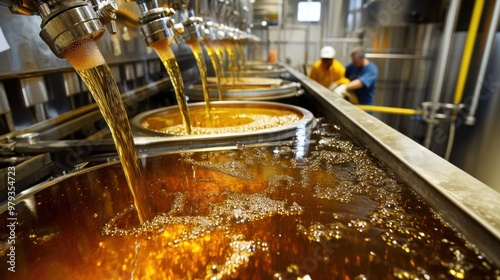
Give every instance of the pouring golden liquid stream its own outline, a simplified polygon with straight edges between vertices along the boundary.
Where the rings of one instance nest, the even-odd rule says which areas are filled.
[[[191,135],[191,125],[189,116],[189,112],[185,95],[183,82],[180,70],[174,54],[171,48],[172,39],[164,39],[154,43],[149,46],[155,50],[162,61],[167,71],[170,78],[176,94],[176,98],[178,103],[181,115],[186,132],[186,134]]]
[[[97,46],[94,40],[87,38],[83,38],[76,42],[65,50],[63,55],[71,64],[80,76],[87,86],[92,94],[112,134],[120,161],[122,165],[128,185],[132,194],[139,219],[141,223],[153,218],[153,214],[150,208],[146,194],[142,189],[142,173],[137,158],[133,139],[125,108],[121,98],[120,92],[112,76],[111,72]]]
[[[225,74],[223,70],[225,65],[225,53],[226,55],[224,48],[221,44],[220,42],[216,42],[214,48],[215,53],[219,61],[219,64],[222,69],[221,70],[222,73],[221,78],[225,78]]]
[[[222,66],[221,63],[221,59],[219,59],[219,54],[218,56],[216,48],[212,43],[208,42],[204,42],[205,48],[210,59],[215,72],[216,77],[216,81],[218,96],[219,100],[223,100],[222,93],[221,80],[223,76]]]
[[[240,71],[244,70],[246,66],[246,62],[244,48],[243,50],[242,44],[244,43],[240,42],[235,42],[234,45],[236,49],[237,55],[239,56],[239,60],[241,64],[241,65],[239,68]]]
[[[228,69],[230,72],[233,87],[237,86],[236,85],[236,73],[239,72],[239,67],[237,57],[235,52],[234,51],[232,43],[227,40],[223,41],[224,48],[228,56]]]
[[[207,117],[207,120],[209,120],[211,115],[210,110],[210,99],[207,78],[207,74],[205,61],[203,55],[203,51],[198,41],[197,40],[193,40],[186,43],[190,46],[198,66],[201,78],[202,87],[205,104],[205,113]]]

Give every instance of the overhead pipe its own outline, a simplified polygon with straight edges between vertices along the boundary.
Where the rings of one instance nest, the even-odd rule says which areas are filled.
[[[482,56],[480,67],[476,81],[475,87],[473,95],[472,101],[465,123],[467,125],[474,125],[475,121],[475,113],[477,109],[479,99],[481,90],[483,86],[483,82],[486,71],[488,65],[491,52],[493,46],[497,28],[500,16],[500,0],[496,0],[495,5],[493,9],[492,16],[488,29],[487,37]]]
[[[449,8],[447,13],[442,43],[439,52],[436,70],[436,74],[434,77],[431,95],[431,101],[434,106],[430,106],[428,125],[426,135],[424,142],[424,147],[429,148],[431,143],[433,131],[435,124],[435,119],[437,112],[442,90],[443,82],[446,70],[446,66],[450,49],[451,40],[456,24],[458,17],[459,8],[461,1],[459,0],[451,0]]]
[[[469,24],[469,28],[463,53],[457,83],[455,88],[454,101],[455,108],[454,112],[450,121],[450,127],[447,146],[444,158],[448,160],[451,154],[452,147],[453,145],[456,127],[456,121],[459,109],[458,110],[458,106],[462,100],[464,88],[467,76],[469,69],[471,59],[473,52],[479,26],[481,19],[482,12],[484,7],[484,0],[476,0],[474,6],[472,16]]]

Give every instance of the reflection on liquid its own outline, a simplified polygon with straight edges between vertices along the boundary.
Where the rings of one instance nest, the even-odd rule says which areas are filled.
[[[192,135],[209,135],[246,132],[262,130],[288,125],[292,125],[298,122],[302,116],[295,110],[280,108],[272,108],[242,105],[238,106],[230,105],[225,106],[224,103],[213,104],[209,117],[201,106],[194,106],[190,107],[190,115],[192,122]],[[152,114],[141,119],[141,123],[142,127],[153,131],[176,135],[185,135],[179,116],[175,111],[166,111],[162,113]]]
[[[120,166],[109,165],[69,178],[35,194],[37,216],[33,216],[22,200],[18,202],[16,253],[20,263],[16,274],[7,274],[5,280],[11,277],[26,279],[78,278],[107,279],[406,279],[499,279],[500,270],[431,209],[366,150],[355,145],[343,136],[335,125],[321,123],[313,133],[309,147],[298,156],[300,144],[273,144],[230,150],[176,153],[148,158],[145,163],[144,182],[155,211],[162,213],[149,223],[139,225]],[[1,229],[3,246],[0,269],[6,271],[6,229]],[[2,213],[0,219],[6,219],[6,213]]]

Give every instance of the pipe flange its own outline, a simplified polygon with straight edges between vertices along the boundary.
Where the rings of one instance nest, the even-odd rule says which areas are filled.
[[[16,136],[16,140],[20,143],[25,143],[31,145],[36,145],[40,140],[40,134],[36,132],[32,132],[30,133],[26,133],[20,134]]]
[[[82,38],[88,36],[94,40],[98,40],[104,32],[104,29],[102,24],[96,13],[90,5],[83,5],[74,7],[49,19],[45,23],[42,23],[40,36],[43,40],[50,48],[56,56],[62,58],[62,54],[67,47]]]
[[[422,116],[423,120],[427,122],[427,123],[438,124],[440,120],[453,120],[465,106],[464,104],[443,103],[423,102],[421,106],[423,115]]]
[[[140,32],[146,42],[148,46],[152,44],[161,40],[173,37],[175,35],[172,29],[174,25],[175,21],[170,17],[175,14],[175,10],[168,8],[156,8],[148,11],[143,14],[140,19],[141,26],[140,28]]]
[[[195,40],[198,40],[203,34],[204,26],[202,25],[203,19],[200,17],[191,17],[184,22],[183,21],[184,31],[182,35],[185,41],[188,42]]]

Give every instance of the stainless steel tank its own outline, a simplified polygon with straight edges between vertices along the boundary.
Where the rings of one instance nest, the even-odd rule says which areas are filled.
[[[147,226],[139,226],[119,163],[109,163],[58,178],[22,193],[10,204],[2,205],[1,219],[13,222],[12,226],[2,229],[3,254],[1,259],[2,271],[7,271],[12,253],[17,272],[5,276],[38,279],[51,278],[55,269],[60,277],[82,277],[105,278],[144,277],[164,279],[170,277],[254,277],[296,277],[316,279],[331,279],[332,275],[375,278],[407,277],[411,278],[458,277],[499,277],[499,194],[386,125],[340,98],[331,95],[304,76],[289,69],[307,91],[308,102],[304,101],[303,106],[316,110],[324,119],[309,135],[299,133],[290,141],[266,142],[254,144],[213,147],[209,149],[191,150],[141,158],[144,174],[144,189],[154,212],[161,213]],[[15,240],[14,250],[8,246],[10,240]]]
[[[202,141],[231,140],[236,142],[244,139],[256,142],[285,139],[296,136],[298,129],[310,131],[315,124],[315,119],[312,113],[302,107],[274,102],[254,101],[218,101],[210,103],[209,115],[207,115],[207,108],[205,103],[192,103],[188,105],[191,121],[192,135],[186,135],[181,120],[178,106],[171,106],[144,112],[134,117],[131,122],[138,135],[153,136],[174,137],[173,141],[179,142],[183,140],[188,141]]]
[[[295,97],[300,95],[304,92],[300,88],[300,84],[290,81],[277,78],[255,77],[238,77],[232,78],[229,77],[222,79],[221,86],[222,100],[275,100]],[[204,94],[202,85],[198,84],[187,86],[186,94],[190,99],[197,100],[204,100]],[[210,100],[218,100],[219,96],[217,81],[215,78],[210,77],[208,80],[208,88]]]

